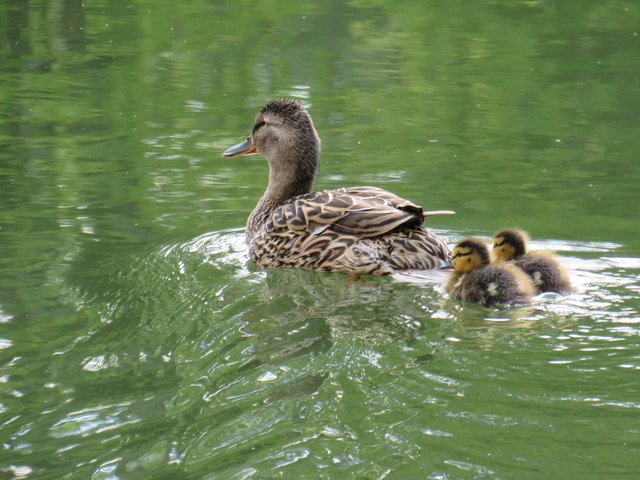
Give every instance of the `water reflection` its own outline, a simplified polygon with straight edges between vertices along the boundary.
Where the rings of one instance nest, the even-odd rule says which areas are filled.
[[[93,408],[88,408],[68,414],[66,418],[55,423],[51,429],[51,434],[55,437],[59,438],[74,435],[85,436],[97,434],[127,425],[127,424],[139,422],[140,418],[133,416],[128,408],[132,403],[122,403],[122,404],[107,406],[101,406]]]
[[[620,379],[640,368],[631,351],[638,333],[638,311],[630,292],[637,288],[637,259],[615,256],[619,245],[537,241],[536,249],[560,249],[580,292],[570,296],[540,295],[532,307],[490,310],[445,298],[438,277],[419,283],[404,283],[392,278],[350,279],[344,275],[292,270],[259,271],[248,261],[242,229],[212,232],[152,250],[115,251],[110,254],[129,258],[115,263],[108,257],[84,258],[97,280],[68,287],[80,312],[90,308],[92,321],[46,365],[51,409],[38,420],[39,404],[24,410],[17,405],[34,397],[34,386],[20,373],[25,368],[20,359],[4,365],[3,386],[15,399],[3,403],[4,414],[12,416],[8,444],[14,452],[29,452],[41,430],[52,436],[51,448],[66,462],[82,461],[82,444],[99,443],[106,454],[89,466],[98,479],[175,467],[192,475],[203,475],[213,461],[226,476],[242,475],[248,463],[256,469],[285,469],[310,460],[318,469],[358,468],[369,456],[359,449],[364,444],[386,445],[378,455],[422,458],[442,440],[461,437],[460,422],[499,434],[515,429],[523,435],[540,434],[543,414],[523,414],[532,404],[543,406],[572,402],[588,408],[638,408],[633,391],[606,391],[600,375],[604,372]],[[140,435],[153,424],[159,438],[116,458],[125,436]],[[482,364],[482,377],[491,378],[501,395],[475,379]],[[572,391],[577,375],[590,385],[580,396]],[[535,393],[532,386],[546,384],[552,378],[549,393]],[[16,347],[8,336],[5,350],[11,354]],[[468,232],[449,232],[451,242]],[[322,466],[328,450],[335,463]],[[16,314],[2,313],[12,323]],[[484,468],[478,459],[467,463]],[[500,357],[513,357],[506,365]]]

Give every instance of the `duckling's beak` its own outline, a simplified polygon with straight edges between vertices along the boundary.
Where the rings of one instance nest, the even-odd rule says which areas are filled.
[[[229,158],[244,155],[252,155],[258,153],[250,137],[248,137],[245,141],[233,146],[229,148],[222,153],[223,157]]]
[[[454,268],[452,263],[451,260],[448,260],[440,265],[438,268],[441,269],[452,269]]]

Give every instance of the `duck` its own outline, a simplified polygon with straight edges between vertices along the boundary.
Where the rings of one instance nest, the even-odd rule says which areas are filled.
[[[526,304],[530,303],[535,291],[531,280],[523,271],[513,264],[491,264],[489,249],[485,242],[478,238],[471,237],[463,240],[454,247],[451,261],[441,265],[444,268],[453,266],[453,270],[449,275],[445,284],[445,289],[448,294],[460,300],[478,303],[486,307],[509,305]]]
[[[242,142],[227,149],[222,156],[227,158],[256,154],[266,157],[269,168],[268,184],[266,190],[249,216],[246,225],[246,240],[251,260],[262,268],[293,267],[332,272],[342,272],[352,276],[369,275],[387,275],[397,271],[435,269],[444,261],[450,260],[451,253],[446,242],[423,225],[425,217],[441,214],[454,214],[449,210],[424,211],[422,207],[383,189],[371,186],[359,186],[313,192],[313,187],[318,173],[321,142],[310,115],[300,102],[289,97],[268,101],[258,112],[250,135]]]
[[[528,235],[523,231],[516,229],[504,229],[495,233],[492,240],[493,244],[492,252],[494,259],[505,262],[512,262],[530,276],[536,289],[536,293],[549,292],[555,292],[561,294],[569,294],[573,291],[568,272],[560,263],[556,256],[547,252],[527,252]]]

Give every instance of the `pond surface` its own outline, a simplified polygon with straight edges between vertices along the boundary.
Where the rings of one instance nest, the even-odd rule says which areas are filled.
[[[0,479],[446,479],[635,478],[640,470],[640,161],[640,5],[633,1],[393,2],[387,0],[307,2],[105,2],[4,0],[0,10]],[[297,98],[309,108],[324,145],[318,189],[367,184],[386,188],[429,209],[454,209],[458,214],[429,218],[429,224],[451,244],[470,234],[487,238],[499,228],[517,226],[530,232],[534,249],[557,251],[579,291],[571,296],[540,295],[532,306],[492,310],[447,298],[439,282],[409,282],[389,277],[354,280],[342,275],[293,270],[261,271],[248,260],[243,231],[245,219],[266,186],[267,166],[260,157],[221,158],[221,151],[247,136],[260,105],[281,95]]]

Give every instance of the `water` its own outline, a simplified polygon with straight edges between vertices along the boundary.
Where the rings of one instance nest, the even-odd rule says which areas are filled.
[[[380,2],[232,2],[151,3],[5,2],[0,5],[0,319],[0,479],[312,479],[635,478],[640,468],[640,391],[638,190],[639,34],[640,8],[632,2],[476,2],[472,4]],[[261,271],[248,260],[241,227],[266,185],[266,164],[257,157],[222,159],[219,154],[249,133],[256,111],[267,99],[290,95],[307,103],[324,144],[318,189],[368,184],[387,188],[430,209],[455,209],[458,215],[429,218],[430,224],[451,244],[468,235],[487,237],[501,227],[518,226],[532,233],[534,249],[557,251],[579,291],[571,296],[541,295],[531,307],[490,310],[448,299],[438,281],[415,283],[392,278],[350,279],[342,275],[290,270]]]

